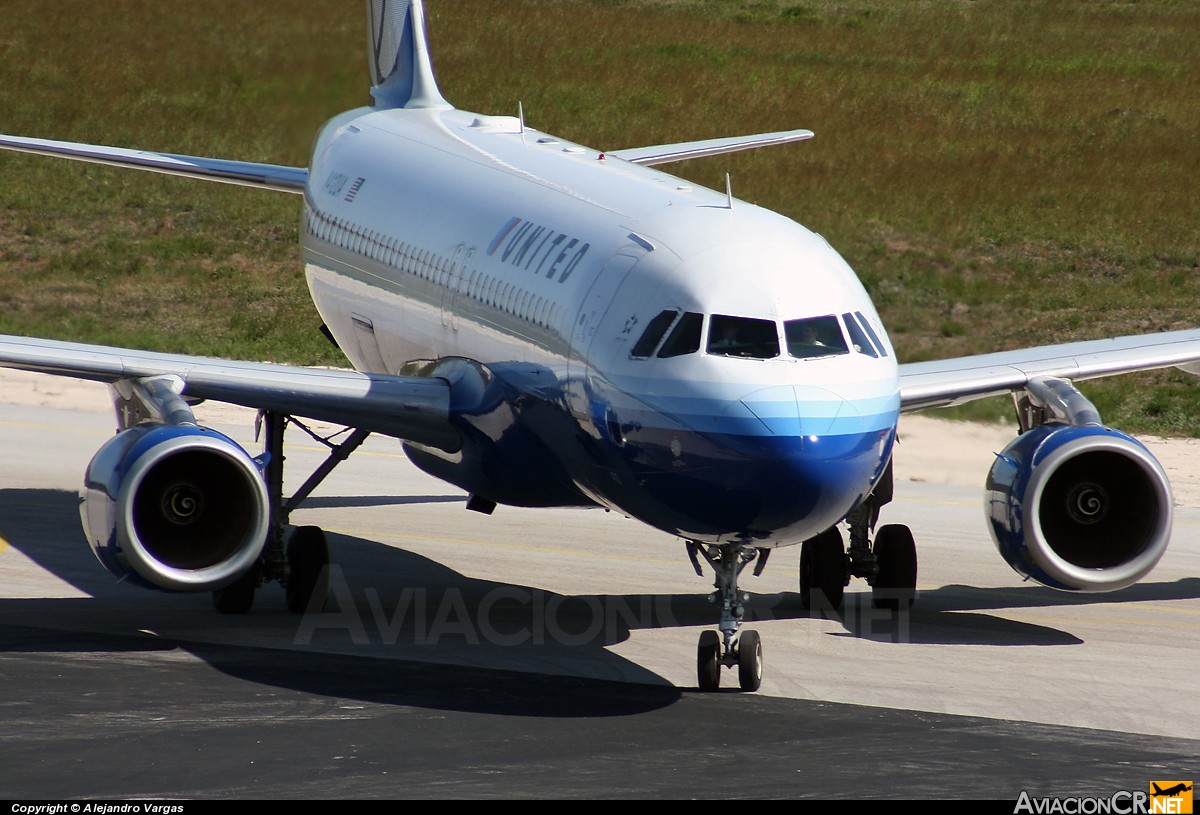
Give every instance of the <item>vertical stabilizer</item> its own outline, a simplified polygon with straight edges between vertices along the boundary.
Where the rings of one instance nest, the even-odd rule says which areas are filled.
[[[371,92],[377,108],[451,108],[438,89],[431,62],[426,34],[422,0],[367,0],[370,68],[373,86]]]

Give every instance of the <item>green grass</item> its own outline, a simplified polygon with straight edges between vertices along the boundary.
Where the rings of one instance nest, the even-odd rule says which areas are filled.
[[[1200,73],[1200,8],[1185,2],[853,2],[769,0],[556,1],[429,0],[430,28],[440,81],[447,98],[464,109],[512,113],[522,101],[531,125],[602,149],[800,127],[816,130],[813,142],[678,165],[677,172],[716,188],[730,171],[737,196],[777,209],[825,235],[862,275],[905,361],[1105,336],[1192,327],[1200,321],[1200,97],[1193,88]],[[298,266],[296,198],[33,157],[0,153],[0,331],[305,363],[337,363],[340,357],[320,338]],[[281,16],[272,6],[231,2],[84,4],[7,0],[0,42],[0,132],[302,165],[321,121],[367,99],[362,11],[357,3],[311,0]],[[1141,431],[1200,434],[1196,383],[1182,374],[1160,373],[1085,385],[1109,422]],[[1007,403],[970,406],[970,415],[1008,413]]]

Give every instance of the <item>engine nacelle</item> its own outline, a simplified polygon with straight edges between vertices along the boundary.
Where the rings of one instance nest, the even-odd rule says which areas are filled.
[[[1016,572],[1053,588],[1089,592],[1111,591],[1131,585],[1150,572],[1166,550],[1172,525],[1173,508],[1170,484],[1162,467],[1145,447],[1125,434],[1107,427],[1045,424],[1020,435],[999,454],[988,475],[985,509],[992,535],[1002,556]]]
[[[209,591],[229,585],[254,564],[266,542],[271,514],[266,485],[257,465],[241,447],[221,433],[193,425],[144,424],[119,433],[98,451],[87,468],[80,511],[88,540],[101,563],[119,579],[131,578],[145,586],[174,591]]]

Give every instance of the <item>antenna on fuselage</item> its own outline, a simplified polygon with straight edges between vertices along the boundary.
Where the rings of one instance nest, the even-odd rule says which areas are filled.
[[[523,102],[519,100],[518,105],[519,132],[522,137],[522,141],[524,142],[525,126],[525,119],[523,107]]]
[[[727,201],[727,208],[731,210],[733,209],[733,200],[731,182],[731,177],[729,173],[725,173]]]

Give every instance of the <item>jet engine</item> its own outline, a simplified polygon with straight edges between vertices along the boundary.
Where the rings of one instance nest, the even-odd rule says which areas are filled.
[[[1112,591],[1135,583],[1152,569],[1167,548],[1172,522],[1172,496],[1166,473],[1151,453],[1137,441],[1118,431],[1095,424],[1079,426],[1053,423],[1036,426],[1016,438],[997,457],[988,476],[984,506],[994,540],[1003,558],[1021,575],[1057,589],[1091,592]]]
[[[81,498],[81,513],[85,532],[98,559],[113,575],[151,587],[174,591],[209,591],[227,586],[252,567],[266,543],[271,513],[265,482],[257,464],[238,444],[217,431],[193,425],[142,424],[118,433],[99,450],[88,466]]]

